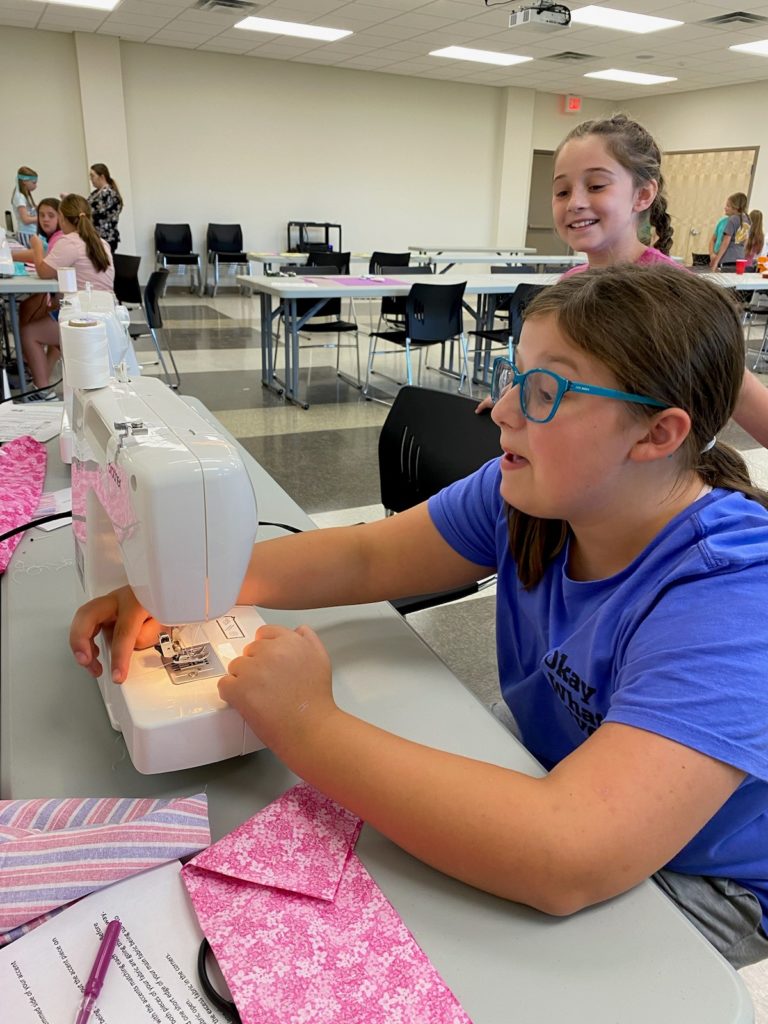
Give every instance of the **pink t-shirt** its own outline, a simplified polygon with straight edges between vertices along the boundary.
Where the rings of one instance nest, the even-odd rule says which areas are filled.
[[[57,229],[47,240],[47,245],[46,256],[50,253],[54,246],[64,235],[61,229]]]
[[[685,269],[679,263],[663,253],[659,250],[652,247],[647,247],[635,262],[635,265],[640,265],[665,264],[672,265],[680,269]],[[563,278],[590,269],[589,264],[580,264],[566,271],[562,276]]]
[[[113,291],[114,270],[111,252],[108,245],[101,239],[99,239],[109,259],[109,267],[104,271],[97,271],[87,254],[85,243],[75,231],[63,235],[57,241],[53,252],[49,251],[44,260],[47,266],[56,271],[61,268],[75,268],[78,290],[84,290],[88,282],[94,290]]]

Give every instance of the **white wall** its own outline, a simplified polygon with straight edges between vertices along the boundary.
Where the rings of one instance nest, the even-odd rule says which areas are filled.
[[[88,167],[85,155],[78,72],[73,35],[42,32],[4,27],[0,32],[0,65],[7,90],[2,109],[2,143],[0,147],[0,199],[3,209],[9,209],[17,170],[22,165],[30,166],[40,174],[35,198],[58,197],[60,191],[68,191],[76,185],[81,192],[88,186]]]
[[[504,90],[332,68],[125,43],[121,49],[138,252],[148,256],[155,221],[190,221],[197,244],[202,246],[206,222],[241,222],[247,247],[260,250],[285,247],[286,221],[300,219],[341,222],[345,250],[400,249],[410,244],[487,244],[495,239],[497,180]]]

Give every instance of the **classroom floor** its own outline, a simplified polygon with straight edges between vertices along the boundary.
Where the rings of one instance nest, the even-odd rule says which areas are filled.
[[[388,409],[380,403],[362,401],[359,392],[336,377],[334,348],[316,347],[302,350],[302,384],[308,386],[309,410],[292,407],[261,386],[258,302],[231,289],[221,290],[216,298],[197,298],[181,288],[170,288],[162,304],[165,328],[182,376],[182,393],[197,396],[321,527],[366,521],[384,516],[379,497],[377,438]],[[498,697],[494,628],[494,596],[492,590],[466,601],[409,615],[410,624],[485,706]],[[756,1024],[768,1024],[768,965],[767,961],[741,972],[755,1003]],[[762,485],[768,485],[768,451],[756,448],[754,440],[732,423],[721,436],[748,455]],[[453,390],[457,382],[427,367],[422,382],[426,386]],[[376,363],[384,374],[402,372],[403,356],[399,352]],[[365,331],[368,317],[376,315],[374,303],[357,302],[357,315]],[[353,349],[343,348],[341,368],[354,373]],[[140,362],[151,357],[151,349],[141,339],[136,346]],[[367,352],[367,336],[361,332],[361,359]],[[158,372],[156,367],[146,366],[143,373]],[[760,378],[768,386],[768,375]]]

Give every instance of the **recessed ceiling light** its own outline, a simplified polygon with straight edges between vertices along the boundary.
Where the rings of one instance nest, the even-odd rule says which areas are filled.
[[[530,57],[456,46],[451,46],[430,52],[428,55],[497,65],[508,66],[534,60]]]
[[[120,0],[43,0],[47,3],[84,8],[95,10],[110,11],[114,10],[120,2]]]
[[[684,22],[663,18],[655,17],[604,7],[591,5],[571,11],[571,23],[643,34],[679,26]]]
[[[253,31],[329,41],[335,41],[352,34],[351,30],[334,29],[316,25],[298,23],[255,17],[248,17],[237,23],[234,27]]]
[[[744,52],[762,56],[768,56],[768,40],[761,40],[748,43],[733,45],[728,48],[731,50]]]
[[[607,69],[607,70],[588,73],[585,74],[584,77],[624,82],[642,85],[650,85],[676,81],[678,78],[614,69]]]

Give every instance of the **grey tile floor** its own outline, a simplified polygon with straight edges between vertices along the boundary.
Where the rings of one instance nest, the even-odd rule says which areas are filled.
[[[384,515],[380,504],[376,442],[388,408],[362,400],[358,392],[335,377],[335,352],[328,348],[308,348],[302,355],[302,382],[309,385],[310,408],[305,411],[288,405],[261,386],[257,301],[234,292],[220,292],[218,298],[191,298],[187,292],[170,290],[162,306],[167,334],[182,375],[182,392],[199,398],[321,526],[362,521]],[[499,694],[495,657],[494,597],[491,591],[474,599],[409,615],[409,623],[486,706]],[[756,1024],[768,1024],[768,962],[741,972],[755,1002]],[[740,450],[756,449],[755,442],[733,423],[727,428],[726,439]],[[432,369],[426,369],[423,382],[428,386],[453,389],[456,384]],[[749,452],[764,485],[768,484],[768,451]],[[400,373],[403,355],[397,353],[378,362],[383,373]],[[377,315],[372,304],[357,302],[358,318],[365,327],[367,317]],[[341,368],[352,373],[352,353],[344,348]],[[150,358],[150,349],[137,347],[140,362]],[[368,340],[361,333],[361,359]],[[147,365],[144,372],[157,372]]]

